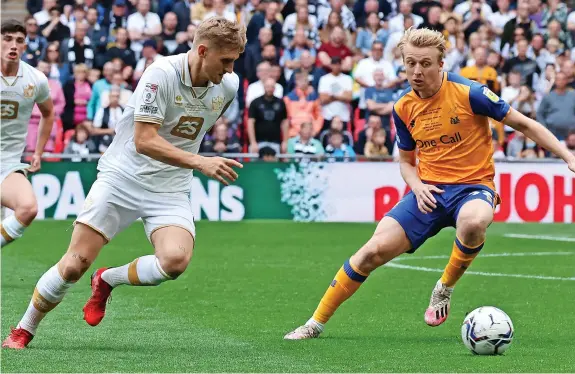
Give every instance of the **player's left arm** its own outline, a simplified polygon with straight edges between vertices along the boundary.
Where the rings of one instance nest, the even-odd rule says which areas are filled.
[[[37,104],[42,116],[39,125],[36,148],[33,155],[30,168],[28,170],[31,172],[35,172],[41,169],[41,158],[45,147],[51,133],[54,121],[54,104],[52,99],[50,96],[50,92],[47,80],[38,85],[38,89]]]
[[[470,88],[469,100],[474,113],[492,118],[497,121],[505,123],[534,141],[542,147],[552,152],[565,161],[568,165],[570,170],[575,171],[575,156],[569,152],[549,130],[539,123],[525,116],[516,110],[512,108],[504,101],[495,94],[486,86],[475,83]]]

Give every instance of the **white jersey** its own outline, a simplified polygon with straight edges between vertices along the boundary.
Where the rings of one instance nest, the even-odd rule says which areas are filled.
[[[146,189],[155,192],[189,192],[192,181],[192,170],[180,168],[157,161],[136,151],[134,140],[135,121],[161,125],[158,134],[176,147],[188,152],[197,154],[204,135],[233,101],[239,86],[239,78],[235,73],[225,74],[222,81],[218,86],[210,82],[207,88],[193,88],[188,63],[188,53],[178,55],[162,58],[156,61],[145,70],[123,114],[116,127],[116,134],[112,143],[100,160],[97,168],[102,172],[118,172],[133,180]]]
[[[6,77],[0,72],[1,89],[0,98],[0,103],[1,107],[0,112],[0,163],[7,167],[10,165],[19,164],[26,145],[26,140],[29,123],[33,108],[36,103],[42,103],[50,98],[50,91],[47,78],[44,74],[23,61],[20,61],[18,72],[16,77]]]

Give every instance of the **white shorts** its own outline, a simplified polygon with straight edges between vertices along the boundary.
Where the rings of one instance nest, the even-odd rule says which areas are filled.
[[[27,170],[30,166],[29,164],[21,163],[20,162],[16,163],[8,163],[0,162],[0,184],[12,173],[18,171],[23,171],[25,176],[27,175]]]
[[[189,193],[160,193],[148,191],[133,181],[114,173],[100,173],[87,196],[83,208],[75,221],[86,225],[97,231],[109,241],[116,235],[138,219],[142,218],[147,236],[150,241],[153,232],[160,228],[170,226],[176,226],[186,229],[195,239],[195,226]]]

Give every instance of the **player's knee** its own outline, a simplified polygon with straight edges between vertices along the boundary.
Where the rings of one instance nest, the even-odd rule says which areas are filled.
[[[394,257],[394,250],[382,235],[374,235],[353,257],[353,263],[357,265],[360,271],[366,272],[368,273],[383,265]]]
[[[35,200],[31,199],[21,203],[17,206],[14,213],[16,217],[19,221],[25,225],[29,225],[33,221],[37,215],[38,211],[38,206]]]
[[[473,242],[480,241],[484,239],[487,228],[492,221],[488,217],[474,216],[469,216],[467,217],[461,217],[458,223],[458,232],[460,239],[469,244],[473,244]]]
[[[87,270],[91,266],[91,262],[84,258],[79,258],[73,254],[66,254],[60,262],[58,267],[61,274],[62,278],[69,282],[74,282],[80,279]]]
[[[166,274],[175,279],[185,271],[191,259],[192,251],[184,251],[179,249],[170,253],[158,256],[158,258],[160,265]]]

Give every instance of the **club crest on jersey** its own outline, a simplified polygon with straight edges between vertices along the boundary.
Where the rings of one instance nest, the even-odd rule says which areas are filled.
[[[23,96],[26,98],[32,98],[34,95],[35,85],[31,84],[29,84],[23,88]]]
[[[223,107],[224,103],[224,98],[220,96],[218,96],[212,98],[212,109],[214,112],[221,111]]]
[[[156,84],[147,83],[143,92],[143,100],[146,104],[150,104],[154,102],[155,101],[158,89],[158,85]]]
[[[182,106],[183,99],[181,95],[177,95],[175,98],[175,105],[178,106]]]
[[[490,100],[495,103],[496,103],[499,101],[499,97],[487,87],[484,87],[483,90],[483,95],[484,95]]]

